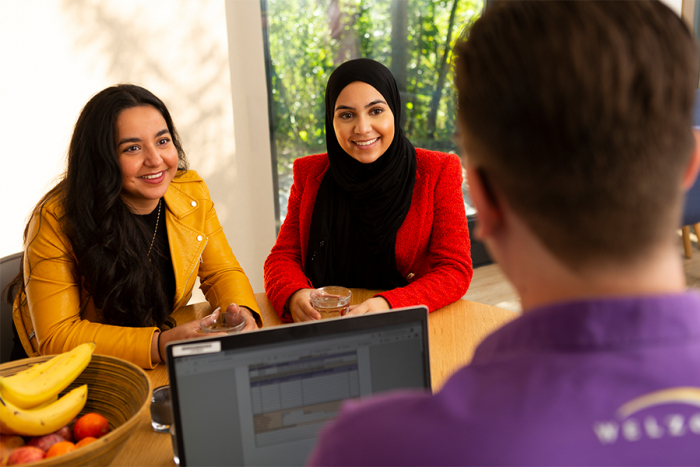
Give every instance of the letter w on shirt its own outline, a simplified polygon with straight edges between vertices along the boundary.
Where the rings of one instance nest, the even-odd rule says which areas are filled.
[[[617,439],[619,431],[619,425],[614,422],[601,422],[594,424],[594,430],[601,444],[610,444],[614,443]]]

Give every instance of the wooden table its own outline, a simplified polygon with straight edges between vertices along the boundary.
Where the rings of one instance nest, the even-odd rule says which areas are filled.
[[[465,300],[460,300],[429,315],[429,343],[432,384],[434,392],[440,389],[450,375],[470,361],[476,347],[485,336],[518,316],[516,313],[496,307]],[[153,432],[151,427],[149,414],[147,412],[111,465],[116,466],[174,466],[170,435]],[[173,314],[174,319],[180,324],[204,317],[211,312],[210,305],[205,302],[184,307]],[[258,293],[256,297],[266,327],[283,325],[264,293]],[[145,370],[152,382],[154,388],[168,384],[167,368],[160,363],[154,370]],[[353,289],[352,304],[360,303],[374,295],[376,291]]]

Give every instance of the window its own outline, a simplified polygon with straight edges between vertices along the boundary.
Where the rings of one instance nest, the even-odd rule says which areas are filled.
[[[396,77],[404,107],[403,129],[415,147],[458,153],[454,140],[456,91],[453,86],[452,49],[462,30],[472,24],[481,15],[485,0],[262,0],[262,5],[271,125],[273,166],[277,167],[276,188],[278,192],[276,209],[279,225],[283,222],[292,181],[292,163],[297,157],[325,152],[324,105],[325,87],[331,72],[340,64],[349,59],[363,57],[374,59],[386,65]],[[463,191],[468,215],[474,214],[465,184]]]

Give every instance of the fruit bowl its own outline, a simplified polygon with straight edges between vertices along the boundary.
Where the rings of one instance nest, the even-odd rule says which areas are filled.
[[[61,395],[83,384],[88,384],[88,396],[86,404],[79,416],[93,411],[104,416],[109,422],[110,432],[92,443],[68,453],[27,465],[40,467],[65,465],[80,466],[108,465],[122,448],[125,441],[134,430],[135,426],[148,411],[152,389],[150,380],[142,369],[127,361],[114,357],[103,355],[93,355],[89,365]],[[42,356],[14,361],[0,365],[0,376],[10,376],[31,366],[48,360],[53,356]]]

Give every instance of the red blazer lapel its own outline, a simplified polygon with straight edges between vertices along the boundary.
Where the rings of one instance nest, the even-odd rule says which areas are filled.
[[[320,172],[316,174],[310,172],[306,180],[306,185],[303,190],[303,196],[300,209],[300,222],[299,226],[300,238],[301,254],[302,270],[305,266],[305,262],[307,254],[310,229],[316,197],[322,180],[328,168],[327,162]]]

